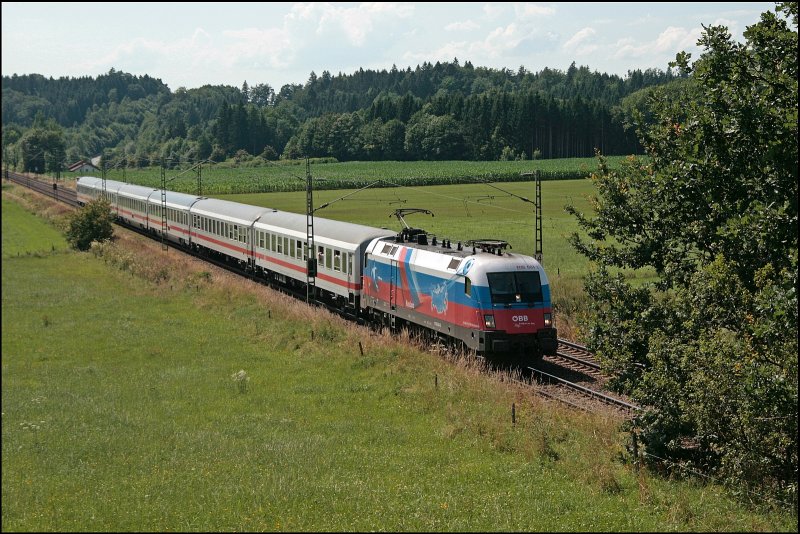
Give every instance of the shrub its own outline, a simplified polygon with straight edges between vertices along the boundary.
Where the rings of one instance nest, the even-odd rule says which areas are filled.
[[[93,241],[102,241],[111,239],[113,235],[112,223],[113,219],[110,203],[104,199],[95,199],[86,204],[83,208],[75,212],[68,217],[68,226],[65,237],[72,247],[82,251],[88,250]]]

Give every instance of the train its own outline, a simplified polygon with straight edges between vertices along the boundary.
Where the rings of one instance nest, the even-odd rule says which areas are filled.
[[[272,284],[298,292],[312,288],[314,298],[361,322],[398,330],[403,329],[468,349],[488,359],[524,364],[556,352],[559,341],[553,319],[549,282],[544,268],[534,257],[509,252],[507,241],[483,238],[454,243],[405,224],[403,209],[395,213],[404,226],[398,231],[316,217],[313,221],[314,252],[308,250],[309,225],[306,215],[246,204],[90,177],[77,179],[77,197],[79,206],[99,197],[108,199],[113,214],[121,223],[196,252],[221,258]]]

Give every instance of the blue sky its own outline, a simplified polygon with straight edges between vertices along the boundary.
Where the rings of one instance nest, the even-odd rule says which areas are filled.
[[[699,55],[696,43],[704,25],[723,24],[739,40],[746,27],[758,21],[760,12],[774,9],[773,2],[611,3],[241,3],[32,3],[2,2],[2,75],[39,73],[48,76],[96,76],[112,69],[159,78],[173,90],[212,84],[234,85],[268,83],[277,90],[286,83],[305,83],[311,72],[351,73],[359,68],[384,69],[413,67],[425,61],[470,61],[476,66],[517,69],[521,66],[535,72],[547,67],[566,71],[572,61],[596,71],[622,75],[633,68],[665,68],[681,49]]]

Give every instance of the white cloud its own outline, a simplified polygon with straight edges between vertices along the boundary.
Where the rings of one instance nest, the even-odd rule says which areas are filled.
[[[660,56],[666,53],[677,53],[678,51],[696,47],[696,43],[702,33],[702,28],[686,29],[686,28],[670,26],[660,33],[654,40],[638,44],[632,39],[628,38],[617,41],[617,50],[613,57],[620,59],[635,58],[642,58],[647,56],[658,55]]]
[[[338,27],[347,37],[351,45],[358,46],[363,46],[366,41],[367,34],[372,32],[376,23],[386,21],[390,22],[397,18],[407,18],[413,15],[414,9],[413,4],[383,3],[363,3],[356,7],[347,8],[325,3],[321,5],[322,14],[320,18],[317,33],[320,34],[328,26]]]
[[[483,5],[483,10],[487,17],[491,18],[495,18],[497,17],[506,11],[506,7],[502,4],[488,3]]]
[[[414,12],[414,4],[380,3],[363,3],[355,7],[348,7],[327,3],[296,3],[274,26],[250,27],[218,31],[213,35],[202,28],[197,28],[191,36],[172,39],[149,39],[138,37],[122,43],[103,56],[93,56],[78,65],[82,71],[103,71],[114,65],[153,64],[178,71],[198,66],[218,70],[239,67],[258,69],[284,70],[290,68],[304,55],[313,55],[312,50],[329,47],[329,43],[338,41],[337,48],[343,42],[355,47],[365,47],[371,34],[380,34],[386,27],[393,27],[398,19],[411,17]]]
[[[529,34],[523,30],[514,22],[504,28],[500,26],[494,30],[482,41],[473,42],[469,47],[470,53],[475,53],[482,56],[490,58],[496,58],[502,54],[516,48]]]
[[[121,44],[108,53],[102,56],[93,56],[77,65],[80,69],[90,71],[105,70],[121,62],[145,63],[149,62],[168,63],[175,63],[183,66],[204,64],[208,62],[214,62],[225,65],[232,65],[231,54],[220,52],[210,34],[202,28],[196,28],[190,37],[170,41],[136,38]]]
[[[283,68],[288,66],[292,63],[296,46],[291,33],[285,27],[263,29],[251,28],[239,30],[226,31],[222,34],[233,41],[222,48],[220,60],[228,64],[241,64],[256,61],[260,63],[264,60],[267,65],[276,68]]]
[[[573,35],[569,40],[564,43],[563,48],[567,50],[575,50],[582,46],[587,46],[585,43],[587,40],[592,38],[596,33],[594,29],[590,27],[585,27]]]
[[[478,29],[480,26],[472,20],[468,20],[461,22],[454,22],[449,24],[445,26],[445,31],[470,31]]]
[[[318,36],[328,33],[335,34],[339,32],[343,33],[350,44],[354,46],[364,46],[368,35],[374,31],[377,24],[386,23],[390,24],[399,18],[403,19],[413,16],[415,8],[414,4],[402,3],[362,3],[355,7],[345,7],[335,4],[325,3],[302,3],[294,4],[291,10],[284,18],[283,29],[290,29],[301,34],[308,34],[308,28],[315,27],[314,33]]]
[[[555,14],[556,10],[552,7],[541,6],[537,4],[523,3],[516,3],[514,7],[516,18],[525,21],[534,20]]]

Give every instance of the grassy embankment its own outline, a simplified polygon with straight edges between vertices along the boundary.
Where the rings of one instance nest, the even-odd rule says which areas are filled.
[[[7,238],[23,226],[33,235],[53,234],[42,221],[3,202],[2,328],[2,530],[541,530],[620,531],[794,530],[797,517],[748,511],[716,487],[666,480],[639,472],[620,461],[622,438],[612,417],[576,413],[529,396],[498,376],[488,377],[466,361],[453,362],[355,326],[172,252],[162,253],[157,243],[118,230],[117,242],[93,253],[53,252],[51,238],[40,238],[38,247],[27,246],[28,255],[17,256]],[[510,422],[511,404],[516,403],[517,425]],[[4,197],[30,195],[4,190]]]

